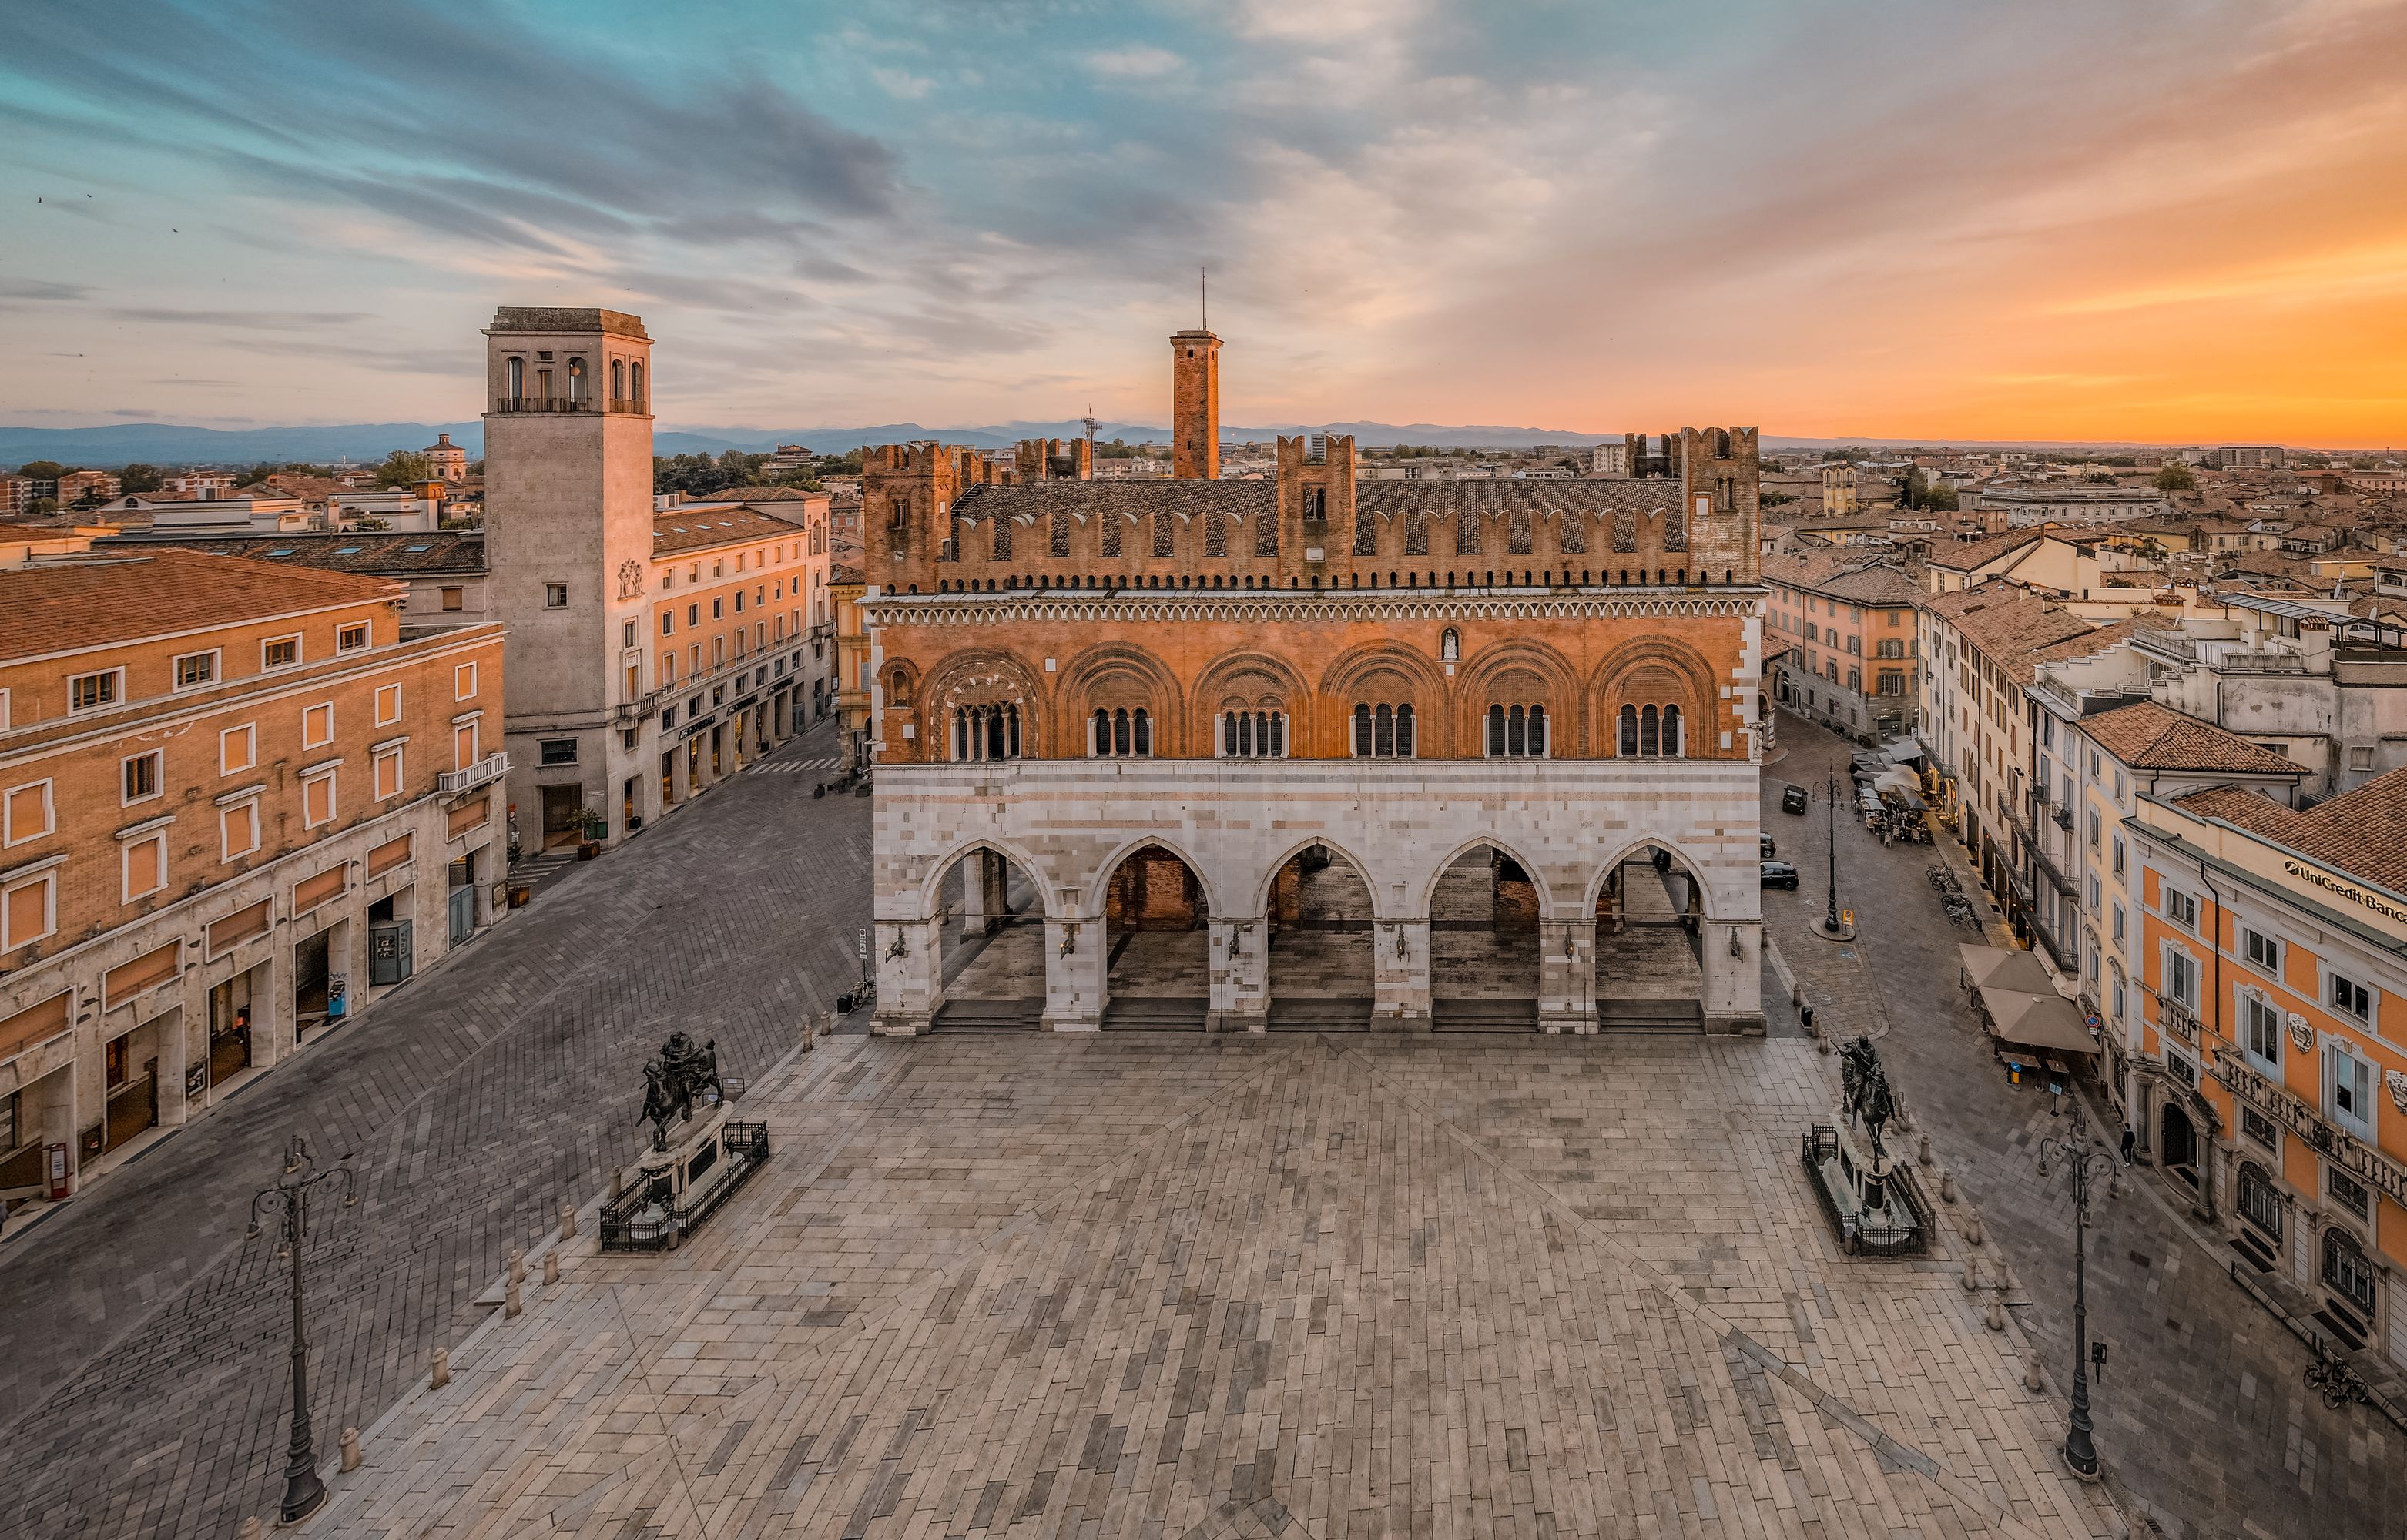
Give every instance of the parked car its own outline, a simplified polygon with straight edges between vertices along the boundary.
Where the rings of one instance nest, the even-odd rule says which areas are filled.
[[[1782,888],[1793,891],[1800,887],[1800,878],[1797,869],[1789,862],[1767,859],[1760,862],[1760,873],[1761,886],[1766,889]]]
[[[1805,788],[1793,784],[1784,785],[1782,796],[1782,805],[1784,812],[1793,814],[1802,814],[1807,812],[1809,800]]]
[[[1768,834],[1759,834],[1759,853],[1760,858],[1768,860],[1776,856],[1777,847],[1775,839]]]

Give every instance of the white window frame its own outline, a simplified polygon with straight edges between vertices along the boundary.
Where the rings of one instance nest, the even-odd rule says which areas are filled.
[[[220,683],[222,672],[222,648],[212,648],[177,656],[171,661],[171,691],[178,693],[211,687]],[[182,668],[186,662],[195,658],[207,660],[208,675],[203,679],[188,683],[182,677]]]
[[[337,767],[325,767],[304,771],[300,778],[304,828],[322,827],[339,821]],[[321,782],[327,786],[326,817],[313,819],[310,814],[310,790]]]
[[[301,633],[296,632],[276,637],[263,638],[260,644],[261,671],[264,673],[285,671],[302,667],[306,660]],[[293,650],[292,661],[285,663],[270,663],[269,658],[269,648],[282,643],[291,643]]]
[[[2286,944],[2282,938],[2244,922],[2239,923],[2241,947],[2238,960],[2244,967],[2278,982],[2282,980],[2281,962]],[[2261,960],[2252,954],[2251,941],[2261,942],[2271,954]]]
[[[121,903],[133,903],[163,892],[167,885],[168,844],[164,822],[120,837],[121,870]],[[150,884],[137,888],[136,863],[147,860],[147,868],[139,879]]]
[[[2194,1016],[2198,1013],[2201,971],[2197,957],[2183,947],[2169,940],[2161,942],[2160,977],[2162,983],[2159,993],[2162,997],[2170,999]],[[2181,979],[2183,966],[2186,968],[2187,986],[2186,993],[2177,986]]]
[[[255,723],[246,723],[220,730],[220,774],[238,773],[255,768],[258,759],[257,730]],[[229,753],[230,741],[239,738],[244,743],[245,755],[241,764],[232,762]]]
[[[72,676],[68,680],[67,703],[69,716],[86,715],[117,709],[125,703],[125,669],[121,666]],[[76,685],[86,679],[105,679],[111,680],[110,699],[92,705],[78,706],[75,704]]]
[[[2196,896],[2168,883],[2161,886],[2159,913],[2169,925],[2193,935],[2198,934],[2199,901]]]
[[[5,688],[0,688],[0,731],[7,730],[11,725],[10,711],[10,692]]]
[[[50,777],[36,782],[22,783],[0,792],[0,847],[10,847],[50,836],[57,828],[57,811],[54,784]],[[18,794],[34,789],[40,790],[43,823],[38,829],[22,830],[18,827],[13,812]]]
[[[337,629],[337,654],[366,650],[373,646],[372,622],[364,620],[340,624]],[[352,640],[354,633],[358,636],[356,641]]]
[[[2343,1129],[2371,1145],[2377,1143],[2378,1097],[2375,1094],[2381,1083],[2380,1067],[2375,1061],[2357,1052],[2343,1039],[2333,1038],[2324,1045],[2321,1102],[2326,1115]],[[2361,1070],[2362,1080],[2351,1087],[2352,1100],[2363,1102],[2362,1117],[2341,1108],[2339,1095],[2343,1064],[2350,1067],[2350,1079],[2355,1082]],[[2361,1083],[2362,1096],[2355,1094]]]
[[[335,703],[330,700],[306,705],[302,712],[302,746],[306,751],[321,748],[333,742],[335,737]],[[323,734],[318,733],[316,724],[322,719]]]
[[[482,759],[480,713],[455,719],[452,723],[455,762],[455,770],[467,770]],[[471,753],[464,757],[458,752],[462,733],[466,733]]]
[[[43,940],[56,933],[59,869],[54,867],[0,884],[0,952],[11,952]],[[14,898],[19,892],[36,883],[43,885],[42,930],[32,934],[19,935],[7,929],[8,921],[15,909]]]
[[[396,742],[377,745],[372,751],[372,800],[386,801],[403,794],[406,787],[402,743]],[[384,771],[387,764],[392,767],[392,790],[383,790]]]
[[[375,724],[379,727],[396,725],[402,720],[403,685],[396,683],[377,686],[375,695]],[[388,699],[391,704],[388,711]]]
[[[455,701],[475,699],[478,689],[478,664],[473,660],[455,665],[454,675]]]
[[[121,807],[129,807],[156,800],[164,797],[165,784],[164,749],[150,749],[121,757],[120,777]],[[141,796],[127,795],[127,768],[137,760],[150,759],[153,766],[151,777],[152,790]]]
[[[2235,988],[2237,1039],[2244,1059],[2279,1084],[2286,1013],[2266,991],[2243,985]],[[2252,1010],[2262,1014],[2267,1038],[2272,1047],[2270,1053],[2263,1052],[2256,1044],[2250,1016]]]
[[[263,832],[259,795],[254,793],[222,801],[218,806],[221,851],[221,865],[243,859],[258,852],[262,845]],[[249,843],[242,849],[235,849],[227,837],[227,818],[238,812],[248,813]]]
[[[2318,957],[2317,1002],[2327,1011],[2343,1020],[2371,1028],[2381,1015],[2381,991],[2366,974],[2355,969],[2336,968],[2329,959]],[[2367,1004],[2363,1013],[2357,1013],[2334,1002],[2333,988],[2336,981],[2345,982],[2365,994]]]

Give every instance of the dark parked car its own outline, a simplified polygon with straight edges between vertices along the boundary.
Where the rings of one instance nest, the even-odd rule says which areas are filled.
[[[1777,848],[1774,838],[1767,834],[1759,834],[1759,857],[1767,860],[1776,857]]]
[[[1794,814],[1802,814],[1808,810],[1808,795],[1804,787],[1791,784],[1784,787],[1782,794],[1782,805],[1784,812]]]
[[[1787,861],[1767,859],[1760,862],[1761,884],[1763,888],[1783,888],[1794,891],[1800,887],[1800,878],[1797,869]]]

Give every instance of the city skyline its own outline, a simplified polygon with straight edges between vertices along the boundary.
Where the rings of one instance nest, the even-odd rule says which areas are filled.
[[[659,336],[662,417],[681,424],[977,423],[1074,416],[1160,421],[1159,335],[1194,320],[1196,267],[1212,271],[1212,326],[1231,340],[1227,421],[1519,422],[1588,432],[1742,419],[1788,436],[2390,445],[2407,402],[2379,366],[2407,341],[2407,218],[2367,191],[2400,182],[2407,114],[2382,68],[2407,37],[2398,7],[2338,4],[2256,7],[2201,2],[2138,17],[2050,5],[1973,18],[1838,6],[1706,21],[1653,11],[1479,13],[1444,6],[1113,13],[917,5],[683,16],[666,37],[632,10],[524,7],[499,17],[427,4],[342,15],[294,6],[89,7],[1,20],[11,140],[0,189],[18,209],[0,256],[0,300],[25,361],[0,391],[0,421],[40,428],[151,420],[211,426],[466,418],[477,411],[473,325],[496,304],[600,304],[644,313]]]

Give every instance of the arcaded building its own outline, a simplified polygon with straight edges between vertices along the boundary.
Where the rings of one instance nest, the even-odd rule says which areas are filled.
[[[1172,338],[1175,478],[1148,483],[1091,481],[1085,443],[1025,443],[1008,461],[937,443],[874,447],[864,455],[865,612],[874,638],[877,1024],[888,1033],[966,1025],[1595,1029],[1602,1024],[1759,1027],[1758,439],[1752,428],[1629,436],[1626,479],[1540,482],[1358,481],[1348,437],[1281,439],[1275,480],[1217,480],[1218,337],[1191,331]],[[1625,972],[1654,982],[1624,999]]]

